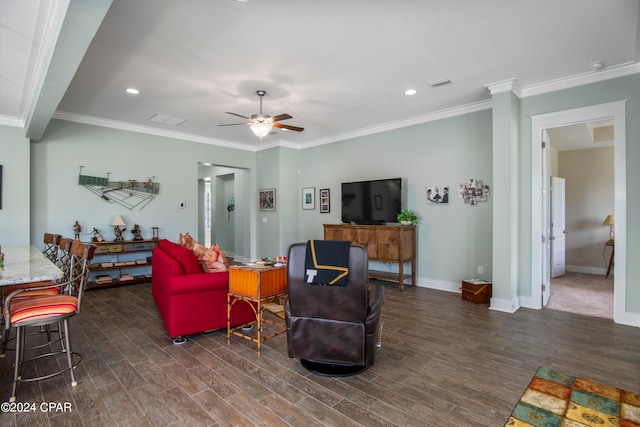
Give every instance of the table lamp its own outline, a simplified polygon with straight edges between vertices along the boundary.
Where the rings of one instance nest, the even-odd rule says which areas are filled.
[[[610,241],[614,241],[614,229],[615,219],[615,215],[608,215],[605,219],[602,224],[605,225],[609,225],[610,227],[610,231],[609,235],[610,237]]]
[[[126,227],[126,224],[121,216],[122,215],[115,215],[110,225],[114,227],[114,233],[116,237],[113,241],[120,241],[124,240],[122,235],[126,228],[120,228],[122,227]]]

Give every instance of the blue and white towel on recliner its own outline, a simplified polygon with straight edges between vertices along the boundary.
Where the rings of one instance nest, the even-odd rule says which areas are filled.
[[[316,284],[346,286],[349,273],[349,249],[352,242],[348,241],[309,240],[306,247],[305,270],[305,281],[310,284]]]

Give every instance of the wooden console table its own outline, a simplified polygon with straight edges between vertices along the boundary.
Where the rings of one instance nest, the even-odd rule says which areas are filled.
[[[416,283],[416,241],[415,226],[384,225],[324,224],[324,240],[347,240],[365,247],[370,261],[375,261],[398,264],[398,274],[375,270],[369,270],[369,276],[375,278],[398,281],[400,290],[404,291],[404,280],[409,279],[414,287]],[[411,274],[404,274],[404,262],[411,262]]]

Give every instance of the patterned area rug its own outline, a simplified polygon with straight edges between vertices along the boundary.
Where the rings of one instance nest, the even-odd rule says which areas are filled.
[[[276,303],[265,303],[264,308],[279,317],[284,319],[285,316],[284,311],[284,306]]]
[[[564,374],[545,368],[541,366],[518,403],[505,426],[568,427],[606,427],[610,426],[633,427],[640,427],[640,395],[603,384]]]

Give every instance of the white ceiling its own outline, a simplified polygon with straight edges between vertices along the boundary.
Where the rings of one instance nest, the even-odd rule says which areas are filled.
[[[259,111],[258,89],[265,89],[264,112],[271,115],[287,113],[294,117],[281,123],[305,128],[303,133],[279,131],[263,140],[267,143],[304,147],[425,121],[438,117],[491,107],[488,85],[516,78],[525,94],[541,93],[550,88],[568,87],[637,71],[639,0],[483,0],[411,0],[393,1],[371,0],[250,0],[244,3],[232,0],[114,0],[93,38],[85,35],[88,48],[78,56],[78,64],[66,59],[60,36],[54,50],[51,34],[78,37],[74,31],[85,23],[83,19],[64,19],[65,1],[0,0],[0,124],[29,126],[39,103],[54,102],[55,117],[253,150],[258,141],[247,126],[217,127],[243,120],[224,113],[228,111],[248,116]],[[178,126],[149,121],[156,113],[187,120]],[[92,11],[84,0],[68,0],[81,18]],[[52,65],[68,64],[67,78],[53,78]],[[427,83],[449,78],[453,83],[432,89]],[[589,63],[603,60],[605,69],[592,72]],[[130,86],[142,92],[134,97],[123,90]],[[402,94],[407,87],[418,90],[414,97]]]

